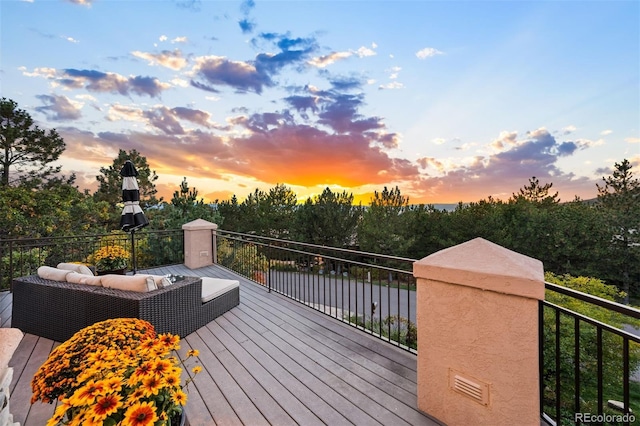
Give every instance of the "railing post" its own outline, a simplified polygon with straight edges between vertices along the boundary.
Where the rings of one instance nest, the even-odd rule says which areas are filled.
[[[13,264],[13,241],[9,241],[9,288],[11,293],[13,289],[13,279],[14,275]]]
[[[509,425],[540,425],[539,354],[539,300],[544,299],[544,276],[542,263],[482,239],[478,238],[436,253],[414,263],[414,274],[417,279],[418,372],[417,381],[418,408],[450,426],[474,424]]]
[[[271,245],[269,242],[268,247],[268,261],[267,280],[268,291],[270,294],[271,290],[271,258],[272,254]]]
[[[214,264],[217,264],[217,225],[216,228],[212,229],[211,233],[212,243],[212,260]]]
[[[182,226],[184,233],[184,265],[191,269],[195,269],[213,264],[213,260],[212,231],[217,230],[217,224],[212,223],[202,219],[197,219]]]

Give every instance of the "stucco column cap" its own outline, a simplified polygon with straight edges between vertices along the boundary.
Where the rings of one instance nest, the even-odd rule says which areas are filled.
[[[218,225],[202,219],[197,219],[187,223],[182,226],[182,229],[191,231],[200,230],[216,230],[218,227]]]
[[[535,299],[544,300],[544,271],[542,262],[538,260],[507,249],[482,238],[478,238],[440,251],[413,263],[413,273],[416,278],[432,280],[465,286]]]

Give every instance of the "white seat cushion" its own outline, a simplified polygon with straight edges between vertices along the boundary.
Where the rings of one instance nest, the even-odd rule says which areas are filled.
[[[202,303],[205,303],[239,286],[239,281],[235,280],[221,279],[216,278],[202,277]]]

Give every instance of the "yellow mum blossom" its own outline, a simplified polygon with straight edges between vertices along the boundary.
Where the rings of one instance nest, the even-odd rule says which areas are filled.
[[[89,382],[77,390],[69,399],[70,405],[86,405],[91,403],[95,401],[97,395],[101,393],[103,389],[102,385],[93,381],[89,381]]]
[[[71,425],[94,426],[107,424],[141,426],[166,423],[182,413],[182,406],[187,402],[184,390],[191,379],[182,384],[180,363],[187,362],[180,359],[175,351],[179,346],[179,337],[168,334],[158,336],[147,321],[125,318],[103,321],[82,330],[53,351],[33,379],[34,400],[53,401],[55,397],[61,401],[46,426]],[[197,351],[191,351],[186,358],[199,355]],[[194,371],[200,371],[201,367],[196,366]]]
[[[154,375],[147,377],[142,380],[141,388],[145,396],[157,395],[161,386],[162,386],[162,381]]]
[[[163,382],[165,386],[172,387],[179,386],[180,384],[180,374],[170,373],[166,375],[165,375],[163,379]]]
[[[183,406],[186,404],[187,399],[187,395],[182,391],[176,391],[172,396],[172,400],[175,404]]]
[[[104,421],[109,415],[116,412],[122,405],[122,396],[116,393],[111,393],[111,394],[100,396],[97,399],[95,405],[93,405],[93,418],[96,420]]]
[[[130,407],[125,414],[125,417],[123,421],[123,426],[143,426],[152,425],[159,419],[153,404],[149,402],[144,402],[142,403],[138,403]]]
[[[114,245],[107,245],[109,246],[104,246],[94,252],[90,260],[95,264],[97,270],[104,271],[123,269],[127,267],[130,256],[129,251],[120,246]]]

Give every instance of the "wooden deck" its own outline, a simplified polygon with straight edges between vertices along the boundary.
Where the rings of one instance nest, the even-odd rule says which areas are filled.
[[[215,265],[191,271],[183,266],[162,267],[148,271],[157,274],[194,275],[238,279],[240,283],[240,305],[182,340],[180,353],[192,348],[198,349],[203,370],[188,387],[187,415],[190,425],[339,425],[346,424],[369,425],[434,425],[439,424],[416,409],[416,357],[303,305],[274,293],[268,293],[265,288],[224,268]],[[54,411],[53,405],[38,403],[31,405],[30,380],[57,342],[26,334],[9,364],[14,370],[10,406],[15,420],[24,426],[42,426]],[[0,292],[0,327],[11,327],[11,292]]]

